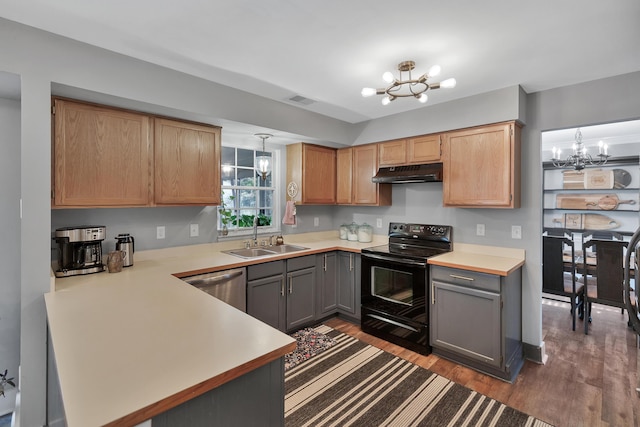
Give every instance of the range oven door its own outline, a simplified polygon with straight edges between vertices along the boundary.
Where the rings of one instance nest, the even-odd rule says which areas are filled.
[[[428,292],[428,270],[426,260],[420,261],[390,256],[366,253],[362,252],[361,261],[361,278],[362,314],[361,327],[364,332],[427,355],[430,351],[428,333],[428,306],[427,302]]]

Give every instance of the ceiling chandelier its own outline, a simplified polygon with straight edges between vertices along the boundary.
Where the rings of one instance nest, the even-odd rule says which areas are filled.
[[[265,147],[265,140],[273,136],[267,133],[258,133],[253,136],[255,136],[262,139],[262,150],[261,155],[255,157],[254,168],[263,180],[266,180],[267,176],[271,173],[272,169],[272,160],[271,156],[266,154]]]
[[[415,61],[405,61],[398,64],[399,78],[395,79],[392,73],[388,71],[384,73],[382,78],[385,82],[390,84],[389,87],[376,89],[372,88],[363,88],[361,93],[363,97],[369,97],[375,95],[386,95],[382,100],[382,105],[387,105],[392,101],[399,97],[415,97],[422,103],[426,103],[428,98],[425,92],[430,89],[447,88],[452,88],[456,86],[456,80],[452,78],[447,79],[439,83],[428,83],[427,80],[440,74],[441,68],[439,65],[432,66],[429,71],[416,79],[412,79],[411,72],[415,66]],[[408,72],[408,79],[403,80],[403,72]]]
[[[575,142],[572,147],[573,153],[562,160],[561,157],[561,150],[556,148],[555,145],[552,149],[552,156],[551,160],[554,166],[558,168],[573,168],[576,170],[581,170],[588,166],[600,166],[605,164],[610,156],[608,153],[608,145],[603,143],[603,141],[599,141],[598,146],[598,153],[595,160],[588,152],[582,141],[582,134],[579,127],[577,128],[575,136]]]

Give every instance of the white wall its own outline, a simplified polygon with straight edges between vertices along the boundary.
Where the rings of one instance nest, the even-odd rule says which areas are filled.
[[[20,227],[19,209],[20,189],[20,104],[19,100],[13,100],[0,98],[0,148],[2,152],[0,159],[0,255],[0,271],[2,275],[0,281],[0,371],[7,369],[9,377],[14,377],[16,384],[18,379],[18,368],[20,361]],[[15,400],[15,388],[12,392],[5,392],[6,398],[0,398],[0,415],[13,411]],[[15,83],[19,88],[20,80],[18,75],[13,75]]]

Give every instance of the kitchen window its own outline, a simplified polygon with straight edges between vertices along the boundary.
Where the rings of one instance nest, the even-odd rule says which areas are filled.
[[[255,171],[254,166],[255,157],[264,153],[259,149],[230,146],[224,145],[222,149],[222,161],[221,180],[222,204],[218,212],[218,229],[222,236],[225,225],[230,236],[249,234],[253,231],[253,219],[258,216],[258,232],[263,233],[275,232],[279,230],[278,214],[279,198],[273,172],[264,179]],[[278,151],[267,151],[264,154],[273,158],[272,171],[278,171]]]

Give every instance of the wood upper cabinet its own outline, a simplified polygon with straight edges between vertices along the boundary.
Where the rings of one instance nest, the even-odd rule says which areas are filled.
[[[352,204],[353,200],[353,148],[350,147],[337,150],[337,180],[336,184],[337,188],[336,195],[336,204]]]
[[[516,208],[520,207],[520,145],[521,125],[515,121],[451,132],[444,134],[443,153],[443,205],[451,207]]]
[[[434,134],[432,135],[427,135],[409,138],[407,141],[407,164],[421,164],[440,161],[441,157],[441,134]]]
[[[58,98],[54,98],[53,119],[54,129],[52,161],[52,206],[58,208],[132,207],[162,205],[217,205],[220,201],[220,159],[221,131],[218,127],[171,120],[142,113]]]
[[[151,136],[151,120],[149,116],[110,108],[58,99],[54,99],[53,113],[54,131],[52,177],[52,206],[57,207],[92,207],[147,206],[150,202],[150,165],[153,146]]]
[[[292,182],[296,183],[298,187],[298,194],[293,198],[297,203],[306,204],[336,204],[336,149],[305,143],[287,145],[287,185]]]
[[[393,166],[430,163],[439,161],[441,157],[441,134],[432,134],[378,143],[378,160],[379,166]]]
[[[160,118],[154,119],[155,161],[154,202],[159,205],[220,205],[220,170],[221,128]]]
[[[372,182],[371,179],[377,173],[378,167],[378,148],[376,143],[337,150],[340,164],[337,172],[338,204],[386,206],[391,204],[391,184],[377,184]]]

